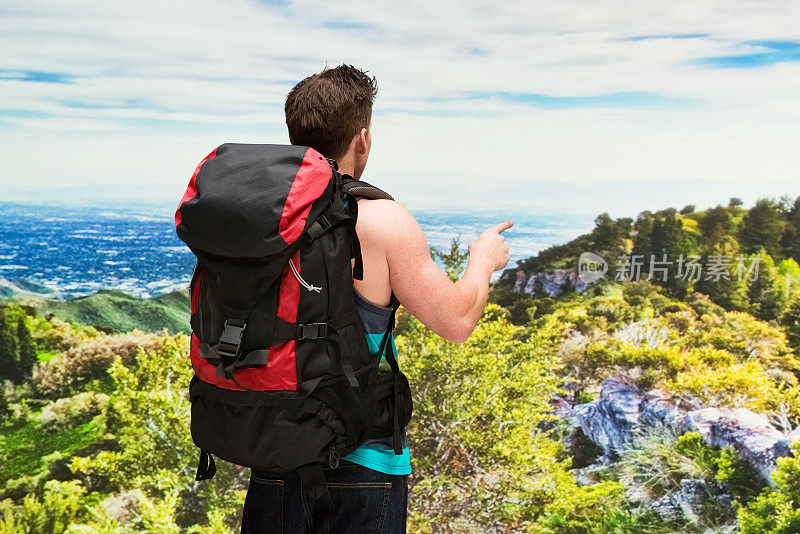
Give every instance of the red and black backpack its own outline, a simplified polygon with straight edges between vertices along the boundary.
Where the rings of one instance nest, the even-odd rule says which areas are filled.
[[[337,171],[337,166],[314,149],[294,145],[223,144],[199,163],[175,214],[176,232],[198,258],[189,288],[191,299],[191,363],[195,372],[190,385],[192,439],[201,450],[196,480],[212,478],[216,472],[213,456],[243,466],[271,469],[297,469],[311,495],[320,496],[325,490],[322,461],[334,468],[341,457],[355,450],[366,438],[394,436],[396,454],[401,452],[400,436],[411,415],[411,399],[407,380],[399,370],[389,342],[397,301],[392,295],[392,314],[377,357],[371,357],[355,304],[353,279],[363,277],[360,248],[355,228],[359,198],[393,198],[381,190]],[[378,368],[382,354],[393,370],[386,374]]]

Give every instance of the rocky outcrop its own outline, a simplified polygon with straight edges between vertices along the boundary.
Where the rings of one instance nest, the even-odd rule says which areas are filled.
[[[609,378],[603,384],[599,400],[574,407],[574,416],[586,436],[605,451],[605,460],[610,461],[615,457],[617,451],[622,449],[640,429],[641,425],[640,409],[642,397],[637,388],[632,384],[622,379],[616,378]]]
[[[524,291],[527,281],[527,276],[521,269],[516,272],[516,275],[513,287],[514,291],[519,292]]]
[[[666,391],[657,389],[642,393],[633,383],[619,377],[604,380],[598,400],[569,408],[560,403],[557,413],[560,417],[572,420],[590,440],[603,449],[603,462],[612,462],[620,451],[647,428],[667,428],[679,434],[689,431],[697,432],[706,444],[717,447],[731,447],[740,457],[751,465],[768,483],[773,484],[771,473],[775,470],[777,458],[791,455],[790,444],[800,438],[800,427],[790,433],[783,433],[774,427],[765,416],[743,408],[738,409],[701,407],[690,402],[673,400]]]
[[[705,408],[689,412],[684,418],[684,428],[688,431],[698,432],[707,444],[718,447],[731,447],[743,459],[759,472],[766,482],[772,483],[771,474],[776,467],[777,458],[791,455],[789,445],[785,435],[770,424],[766,416],[747,409]]]
[[[498,282],[502,287],[511,288],[515,291],[533,294],[542,294],[551,297],[559,296],[571,291],[582,291],[591,285],[586,283],[573,271],[568,271],[557,269],[550,273],[544,272],[538,272],[529,276],[519,268],[514,270],[504,270]]]
[[[709,504],[714,504],[729,512],[733,512],[732,496],[721,484],[708,484],[702,479],[682,479],[680,483],[680,489],[668,494],[661,498],[651,502],[649,506],[665,521],[678,521],[685,517],[695,523],[700,523],[704,510]]]
[[[522,291],[531,294],[543,294],[552,297],[560,296],[575,288],[580,282],[576,273],[558,269],[551,273],[536,273],[527,278]],[[518,278],[519,286],[523,286]]]

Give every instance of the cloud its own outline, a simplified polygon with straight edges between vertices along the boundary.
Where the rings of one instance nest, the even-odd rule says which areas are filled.
[[[467,93],[460,96],[448,97],[436,97],[429,99],[432,103],[467,101],[495,100],[507,103],[551,109],[602,108],[642,108],[651,109],[691,104],[688,99],[671,97],[652,92],[622,92],[597,95],[567,96],[557,96],[532,93],[514,93],[498,91],[494,92],[483,92]]]
[[[222,4],[208,0],[173,0],[150,4],[138,2],[59,2],[15,3],[0,12],[0,93],[0,141],[6,149],[0,172],[0,187],[52,188],[61,185],[117,184],[121,187],[141,187],[141,195],[179,196],[198,160],[223,141],[286,143],[282,101],[294,83],[325,66],[346,62],[369,69],[379,80],[373,124],[375,141],[367,170],[370,179],[420,205],[427,196],[416,192],[433,190],[460,205],[504,205],[510,201],[500,185],[547,195],[548,183],[598,185],[619,181],[708,180],[719,184],[724,198],[738,184],[766,181],[792,187],[800,171],[795,145],[800,135],[800,66],[796,60],[798,6],[792,3],[755,4],[744,0],[676,2],[618,0],[612,4],[503,2],[487,6],[478,2],[334,3],[230,0]],[[650,202],[640,194],[630,202]],[[760,68],[741,68],[749,61]]]
[[[645,40],[668,39],[699,39],[709,37],[709,34],[701,33],[690,33],[688,34],[664,34],[642,35],[626,37],[621,40],[626,41],[640,41]]]
[[[790,41],[752,41],[744,43],[747,47],[751,47],[761,51],[743,54],[701,58],[698,62],[705,65],[723,68],[754,68],[765,67],[779,63],[790,62],[800,62],[800,42]]]
[[[63,84],[72,82],[73,76],[67,73],[51,72],[17,69],[0,69],[0,81],[8,80],[26,82]]]

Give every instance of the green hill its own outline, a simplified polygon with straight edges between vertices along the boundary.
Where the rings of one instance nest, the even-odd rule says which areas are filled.
[[[110,332],[126,332],[137,329],[147,332],[159,332],[166,328],[170,333],[189,332],[189,298],[186,290],[178,290],[153,298],[139,298],[117,290],[102,290],[93,294],[67,300],[57,300],[31,296],[21,297],[12,297],[7,301],[34,308],[38,316],[52,316],[71,323],[79,323]]]

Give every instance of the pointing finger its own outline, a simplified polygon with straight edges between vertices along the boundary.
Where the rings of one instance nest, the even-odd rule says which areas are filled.
[[[506,221],[504,222],[499,224],[489,229],[491,230],[498,233],[498,234],[512,227],[515,224],[511,221]]]

